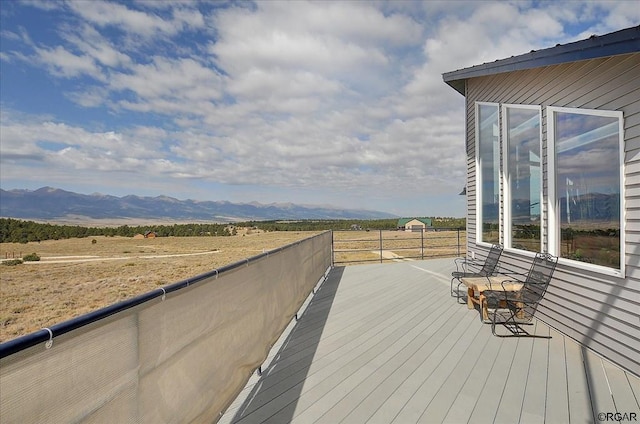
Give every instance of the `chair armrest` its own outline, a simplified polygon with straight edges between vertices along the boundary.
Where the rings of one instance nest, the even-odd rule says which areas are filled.
[[[507,291],[505,285],[506,284],[525,284],[521,281],[516,279],[507,279],[509,280],[505,280],[501,281],[501,285],[505,294]],[[514,290],[510,290],[507,292],[515,292]]]
[[[459,257],[454,259],[454,262],[456,266],[456,271],[461,272],[459,271],[466,272],[467,272],[467,267],[471,265],[476,265],[475,260],[464,257]]]
[[[527,275],[527,273],[517,272],[511,272],[508,271],[504,272],[500,272],[501,275],[513,275],[517,276],[526,277]]]

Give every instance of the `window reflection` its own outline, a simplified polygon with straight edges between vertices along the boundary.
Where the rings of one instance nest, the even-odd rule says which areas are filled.
[[[505,112],[508,152],[508,164],[510,204],[510,215],[511,247],[536,252],[540,250],[540,204],[541,188],[540,133],[540,115],[538,109],[516,108],[506,107]]]
[[[481,218],[482,226],[481,241],[489,243],[499,243],[499,184],[500,156],[499,133],[499,110],[497,105],[478,105],[478,138],[482,204],[481,209]]]
[[[619,119],[615,117],[563,112],[556,112],[554,117],[556,166],[556,193],[559,210],[561,241],[560,256],[567,258],[620,269],[620,148]]]

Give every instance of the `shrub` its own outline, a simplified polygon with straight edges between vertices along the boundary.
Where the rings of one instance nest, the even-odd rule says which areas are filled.
[[[20,259],[14,259],[10,260],[2,261],[1,264],[7,266],[15,266],[23,263],[24,262]]]
[[[23,256],[22,260],[25,261],[40,261],[40,257],[35,253],[33,253]]]
[[[92,239],[92,242],[90,243],[95,244],[97,243],[97,240],[96,239]]]

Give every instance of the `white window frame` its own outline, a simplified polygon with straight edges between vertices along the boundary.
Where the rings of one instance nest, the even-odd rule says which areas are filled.
[[[558,263],[577,268],[614,276],[624,278],[625,274],[625,193],[624,158],[624,117],[622,111],[614,111],[572,108],[547,106],[547,139],[548,147],[547,151],[548,187],[547,208],[548,212],[547,235],[549,253],[559,257]],[[578,261],[560,257],[560,207],[556,191],[556,167],[555,116],[556,112],[618,118],[619,125],[619,150],[620,196],[620,269]]]
[[[492,106],[497,109],[498,117],[498,126],[500,121],[500,104],[491,102],[475,102],[474,118],[475,122],[475,159],[476,181],[476,244],[483,246],[491,246],[497,242],[488,242],[483,240],[483,205],[482,201],[483,197],[482,180],[483,176],[482,167],[480,161],[480,123],[478,119],[480,106]],[[499,238],[498,243],[500,242],[502,234],[502,229],[503,225],[501,220],[503,203],[499,198],[498,205],[498,212]],[[502,191],[502,170],[498,169],[498,177],[499,195]],[[499,154],[503,154],[502,140],[500,134],[498,136]],[[499,159],[496,165],[500,168],[501,164]]]
[[[544,160],[542,143],[543,135],[542,106],[538,105],[508,104],[501,104],[502,136],[501,140],[503,161],[502,166],[502,195],[503,197],[501,207],[503,208],[502,231],[504,243],[504,249],[514,251],[529,256],[535,256],[536,252],[521,249],[513,248],[512,243],[511,200],[509,166],[508,123],[506,117],[507,109],[522,109],[537,110],[539,119],[539,144],[540,170],[540,244],[539,251],[543,251],[544,242],[543,237],[543,229],[545,224],[542,204],[544,197],[544,175],[543,164]]]

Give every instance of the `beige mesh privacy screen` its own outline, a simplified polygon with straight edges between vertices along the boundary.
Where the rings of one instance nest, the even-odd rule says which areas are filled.
[[[49,350],[41,343],[0,360],[0,423],[61,423],[65,422],[152,423],[215,422],[243,387],[251,374],[263,361],[271,347],[303,302],[331,265],[331,233],[324,233],[218,274],[193,285],[168,294],[164,300],[157,298],[55,338]]]

